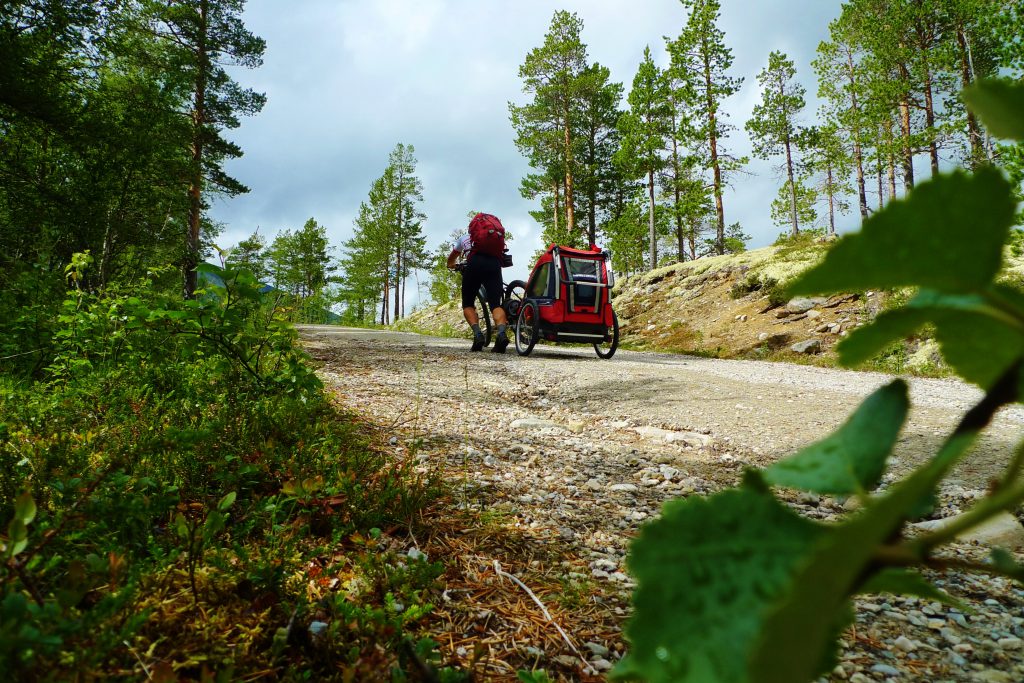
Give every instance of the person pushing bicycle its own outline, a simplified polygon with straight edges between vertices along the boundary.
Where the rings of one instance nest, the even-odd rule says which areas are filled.
[[[484,213],[477,213],[469,223],[468,232],[457,241],[447,260],[447,268],[462,271],[462,283],[461,294],[464,317],[473,330],[472,352],[481,351],[487,341],[480,327],[478,314],[474,305],[474,299],[481,285],[485,288],[487,301],[497,326],[495,342],[492,353],[504,353],[509,342],[507,335],[507,316],[502,304],[502,268],[505,249],[505,231],[498,217]],[[468,260],[460,264],[457,260],[461,254],[466,254]]]

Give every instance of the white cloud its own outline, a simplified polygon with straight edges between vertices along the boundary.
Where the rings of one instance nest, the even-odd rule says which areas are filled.
[[[237,72],[239,81],[269,94],[266,109],[230,135],[246,150],[244,158],[228,163],[228,171],[252,188],[251,194],[213,204],[212,215],[229,225],[221,241],[247,236],[258,224],[268,237],[283,228],[298,228],[310,215],[326,226],[335,245],[351,236],[352,221],[372,182],[384,170],[389,152],[400,142],[415,145],[424,192],[425,228],[431,248],[446,238],[453,228],[464,227],[471,208],[496,213],[514,234],[515,276],[525,274],[531,254],[540,247],[539,229],[527,213],[534,207],[519,196],[519,182],[529,169],[515,147],[506,103],[523,100],[518,68],[529,51],[542,43],[556,6],[545,0],[302,0],[248,0],[245,18],[248,28],[268,41],[262,69]],[[813,0],[732,0],[723,3],[723,29],[736,57],[734,73],[747,78],[742,91],[725,104],[737,129],[728,144],[739,155],[750,149],[743,126],[758,96],[755,77],[773,48],[789,52],[810,95],[816,90],[809,62],[840,5]],[[576,12],[584,23],[583,37],[592,60],[607,66],[628,91],[646,44],[664,64],[663,37],[678,35],[686,16],[677,0],[563,0],[556,7]],[[763,167],[752,163],[756,176],[739,178],[726,197],[727,222],[741,221],[757,246],[770,242],[778,234],[767,215],[779,183]]]

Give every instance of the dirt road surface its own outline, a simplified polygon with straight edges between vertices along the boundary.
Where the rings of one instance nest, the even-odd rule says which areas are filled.
[[[843,422],[864,397],[893,378],[885,375],[776,363],[734,361],[621,351],[611,360],[599,360],[590,348],[538,345],[530,357],[468,352],[468,341],[364,329],[306,325],[300,331],[324,378],[343,403],[382,429],[398,457],[410,457],[454,483],[460,497],[454,503],[489,523],[488,539],[498,527],[519,536],[513,549],[478,542],[472,552],[439,543],[434,551],[462,553],[463,597],[442,608],[450,629],[447,656],[464,664],[472,657],[456,632],[484,619],[492,661],[482,675],[510,678],[514,668],[535,666],[567,681],[600,677],[626,649],[620,630],[628,615],[631,581],[623,559],[637,528],[671,497],[708,493],[736,483],[744,467],[766,465],[826,435]],[[857,628],[844,635],[842,661],[828,680],[1024,681],[1024,592],[1002,579],[951,574],[936,577],[945,589],[977,608],[970,616],[934,602],[875,595],[858,601]],[[912,413],[890,463],[889,482],[928,458],[982,392],[956,380],[910,378]],[[1024,408],[1004,408],[975,450],[942,486],[940,516],[965,510],[1006,463],[1024,425]],[[524,591],[512,611],[492,594],[471,589],[472,580],[494,570],[493,560],[550,599],[551,614],[568,632],[571,646],[542,615],[534,615],[535,643],[522,636],[522,613],[540,610]],[[808,516],[828,521],[844,515],[844,500],[804,495],[791,502]],[[958,543],[951,551],[972,558],[984,558],[986,548]],[[494,574],[504,598],[521,590]]]

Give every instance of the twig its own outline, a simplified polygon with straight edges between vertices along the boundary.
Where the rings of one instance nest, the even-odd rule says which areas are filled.
[[[139,663],[142,667],[146,675],[149,680],[153,680],[152,674],[148,668],[133,647],[132,647],[127,640],[122,640],[123,643],[136,658]]]
[[[524,590],[541,610],[546,619],[554,626],[561,636],[571,649],[583,663],[586,670],[592,669],[590,663],[586,660],[566,633],[553,618],[543,603],[528,586],[515,576],[502,570],[499,562],[496,558],[493,562],[494,569],[500,578],[508,578]]]

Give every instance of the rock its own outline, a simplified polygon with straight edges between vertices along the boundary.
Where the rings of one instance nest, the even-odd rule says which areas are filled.
[[[894,646],[898,649],[905,652],[911,652],[917,649],[918,645],[912,640],[905,636],[901,636],[894,641]]]
[[[985,670],[974,673],[969,680],[978,683],[1014,683],[1014,677],[1007,673],[995,670]]]
[[[682,443],[683,445],[698,448],[709,448],[713,440],[710,436],[694,432],[672,432],[666,436],[665,440],[670,443]]]
[[[799,297],[791,300],[787,303],[784,310],[788,311],[791,314],[805,313],[820,304],[825,303],[826,299],[814,298],[807,298]]]
[[[514,420],[510,424],[510,428],[515,429],[523,429],[527,430],[556,428],[554,429],[565,429],[560,425],[552,421],[535,418],[522,418]]]
[[[308,628],[309,632],[312,637],[316,638],[320,636],[325,632],[328,627],[327,623],[320,621],[314,621],[309,624]]]
[[[972,542],[991,547],[1000,547],[1015,551],[1024,550],[1024,529],[1016,517],[1007,512],[1001,512],[983,524],[965,532],[958,537],[959,541]],[[954,520],[958,519],[963,515],[957,515],[952,517],[915,523],[911,526],[922,531],[929,531],[943,528]]]
[[[872,679],[860,672],[857,672],[851,675],[849,679],[851,683],[873,683]]]
[[[599,671],[606,671],[611,669],[613,665],[610,662],[603,658],[598,658],[591,660],[590,664]]]
[[[810,320],[814,320],[820,317],[822,314],[821,312],[815,309],[811,309],[806,312],[806,318]]]
[[[900,674],[899,670],[887,664],[876,664],[870,668],[872,672],[879,673],[886,676],[899,676]]]
[[[633,429],[641,436],[652,439],[663,440],[669,443],[680,443],[686,446],[691,446],[697,448],[705,448],[711,446],[712,438],[706,435],[694,432],[683,432],[668,430],[650,426],[644,426]]]
[[[618,484],[614,484],[608,487],[608,490],[612,492],[626,492],[628,493],[635,492],[639,489],[636,485],[627,483],[620,483]]]
[[[1022,639],[1015,637],[1006,637],[998,640],[997,643],[1000,648],[1004,650],[1020,650],[1022,647]]]
[[[736,316],[735,320],[739,322],[745,322],[748,320],[748,316],[744,314],[742,314]]]
[[[608,657],[610,653],[608,648],[600,644],[592,642],[588,642],[583,645],[587,649],[593,654],[599,657]]]
[[[416,548],[410,548],[407,552],[407,557],[411,560],[421,560],[426,562],[428,558],[427,554],[423,552]]]
[[[758,336],[758,340],[760,341],[764,341],[768,340],[771,335],[769,333],[765,332],[761,332]]]
[[[558,655],[552,658],[552,661],[564,667],[574,669],[580,662],[576,657],[568,655]]]
[[[821,342],[817,339],[809,339],[792,345],[790,348],[793,352],[804,354],[813,354],[821,352]]]

